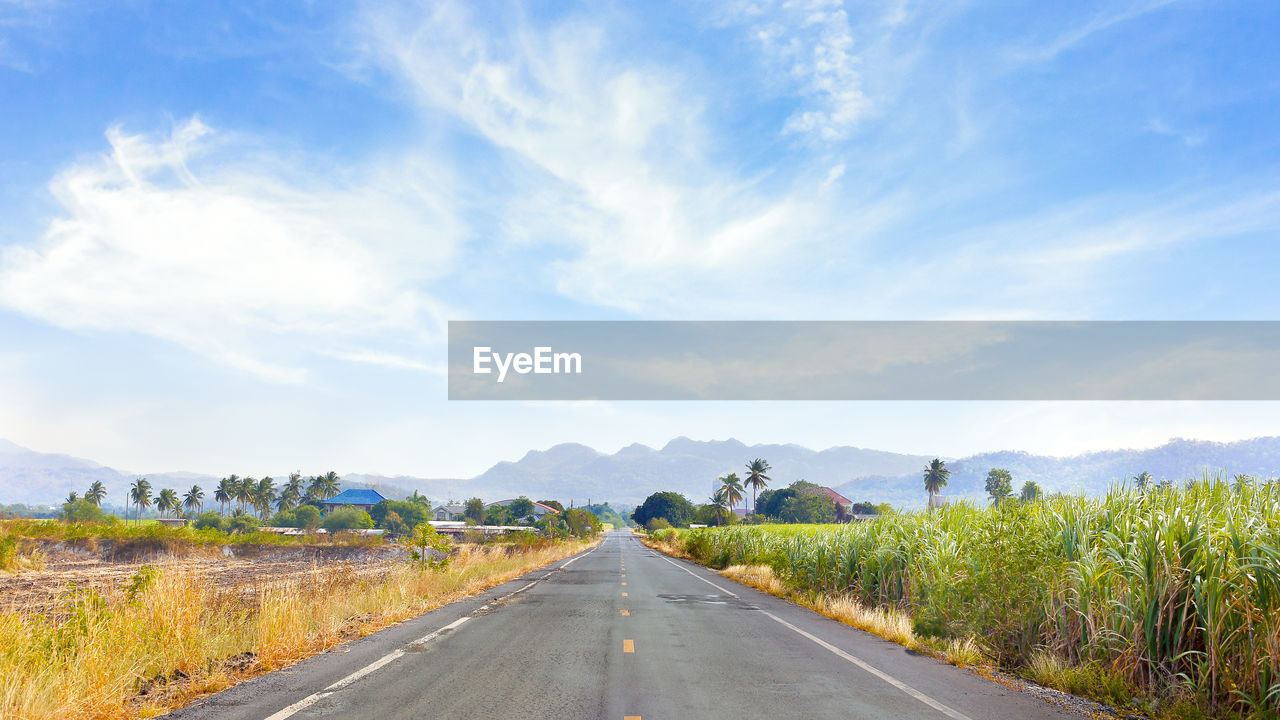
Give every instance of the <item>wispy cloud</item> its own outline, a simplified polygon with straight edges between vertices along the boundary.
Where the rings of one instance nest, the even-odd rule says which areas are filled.
[[[63,209],[36,244],[9,246],[0,255],[0,304],[53,324],[74,329],[131,331],[170,340],[214,360],[277,382],[302,382],[307,374],[297,347],[308,337],[370,338],[391,330],[415,335],[434,327],[434,301],[416,285],[446,273],[462,233],[437,200],[414,191],[409,173],[340,184],[304,181],[305,170],[262,150],[246,137],[220,136],[195,118],[166,136],[134,135],[114,127],[108,134],[111,153],[76,163],[59,174],[49,188]]]
[[[1016,59],[1024,61],[1045,61],[1053,59],[1062,53],[1075,47],[1093,35],[1178,2],[1178,0],[1143,0],[1125,5],[1104,3],[1104,9],[1085,21],[1063,31],[1047,42],[1021,47],[1014,54]]]

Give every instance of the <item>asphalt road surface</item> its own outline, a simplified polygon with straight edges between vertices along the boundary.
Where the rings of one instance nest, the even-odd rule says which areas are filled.
[[[597,548],[281,670],[238,685],[166,716],[220,720],[471,718],[569,720],[904,718],[975,720],[1081,717],[1028,696],[722,577],[695,564],[667,558],[625,531],[610,533]]]

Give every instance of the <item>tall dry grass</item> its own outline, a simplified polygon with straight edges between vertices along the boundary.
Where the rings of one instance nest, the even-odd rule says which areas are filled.
[[[140,572],[129,584],[106,594],[69,589],[58,612],[49,616],[17,612],[0,615],[0,717],[24,720],[54,718],[74,720],[152,716],[256,674],[282,667],[339,643],[501,583],[590,546],[593,541],[573,541],[526,548],[497,546],[463,549],[446,568],[434,570],[406,563],[389,565],[385,575],[371,579],[341,567],[317,567],[306,577],[247,588],[222,589],[176,562]]]
[[[1187,698],[1208,713],[1280,714],[1280,486],[1273,483],[1230,483],[1219,477],[1204,477],[1180,487],[1145,491],[1117,488],[1103,498],[1056,497],[1033,503],[1007,502],[994,509],[963,504],[932,512],[905,513],[842,526],[740,526],[657,534],[659,542],[710,566],[767,565],[789,589],[835,598],[844,596],[867,608],[891,610],[911,618],[914,635],[943,642],[977,641],[996,662],[1047,678],[1070,677],[1073,691],[1091,677],[1098,694],[1116,703],[1136,694],[1163,702]]]

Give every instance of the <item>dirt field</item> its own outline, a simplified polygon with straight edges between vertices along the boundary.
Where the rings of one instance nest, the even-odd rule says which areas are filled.
[[[266,584],[287,580],[311,572],[314,568],[338,566],[355,576],[375,576],[385,571],[392,562],[406,558],[409,552],[403,547],[322,545],[289,547],[237,545],[174,551],[133,546],[117,548],[113,542],[105,541],[78,546],[59,541],[29,541],[44,558],[45,569],[14,574],[0,572],[0,612],[58,614],[62,597],[73,588],[77,590],[92,589],[104,595],[119,593],[144,564],[163,570],[196,571],[209,578],[219,587],[251,597]]]

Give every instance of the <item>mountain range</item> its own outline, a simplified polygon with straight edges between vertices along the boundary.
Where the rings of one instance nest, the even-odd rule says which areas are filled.
[[[834,488],[849,498],[912,507],[923,505],[922,470],[933,456],[905,454],[845,446],[816,451],[796,444],[745,444],[736,440],[698,441],[679,436],[659,449],[635,443],[609,455],[580,444],[568,443],[530,452],[517,461],[501,461],[473,479],[454,479],[350,473],[343,476],[343,487],[372,487],[388,497],[401,497],[417,490],[434,501],[478,496],[490,500],[525,495],[535,499],[557,499],[566,503],[609,502],[616,507],[637,504],[654,491],[676,490],[701,503],[711,494],[717,478],[729,472],[743,473],[747,461],[764,457],[772,466],[770,487],[782,487],[800,479]],[[947,460],[952,474],[945,494],[954,498],[983,499],[986,471],[997,466],[1012,471],[1015,491],[1026,480],[1035,480],[1044,491],[1098,494],[1144,470],[1158,479],[1180,480],[1209,472],[1270,476],[1280,470],[1280,437],[1263,437],[1228,443],[1175,439],[1157,448],[1110,450],[1059,458],[1006,450]],[[0,504],[17,503],[35,504],[58,503],[72,491],[82,493],[96,479],[108,487],[108,504],[122,505],[130,481],[144,474],[155,488],[170,487],[181,490],[199,483],[210,497],[218,476],[188,472],[134,473],[63,454],[40,453],[0,439]]]

